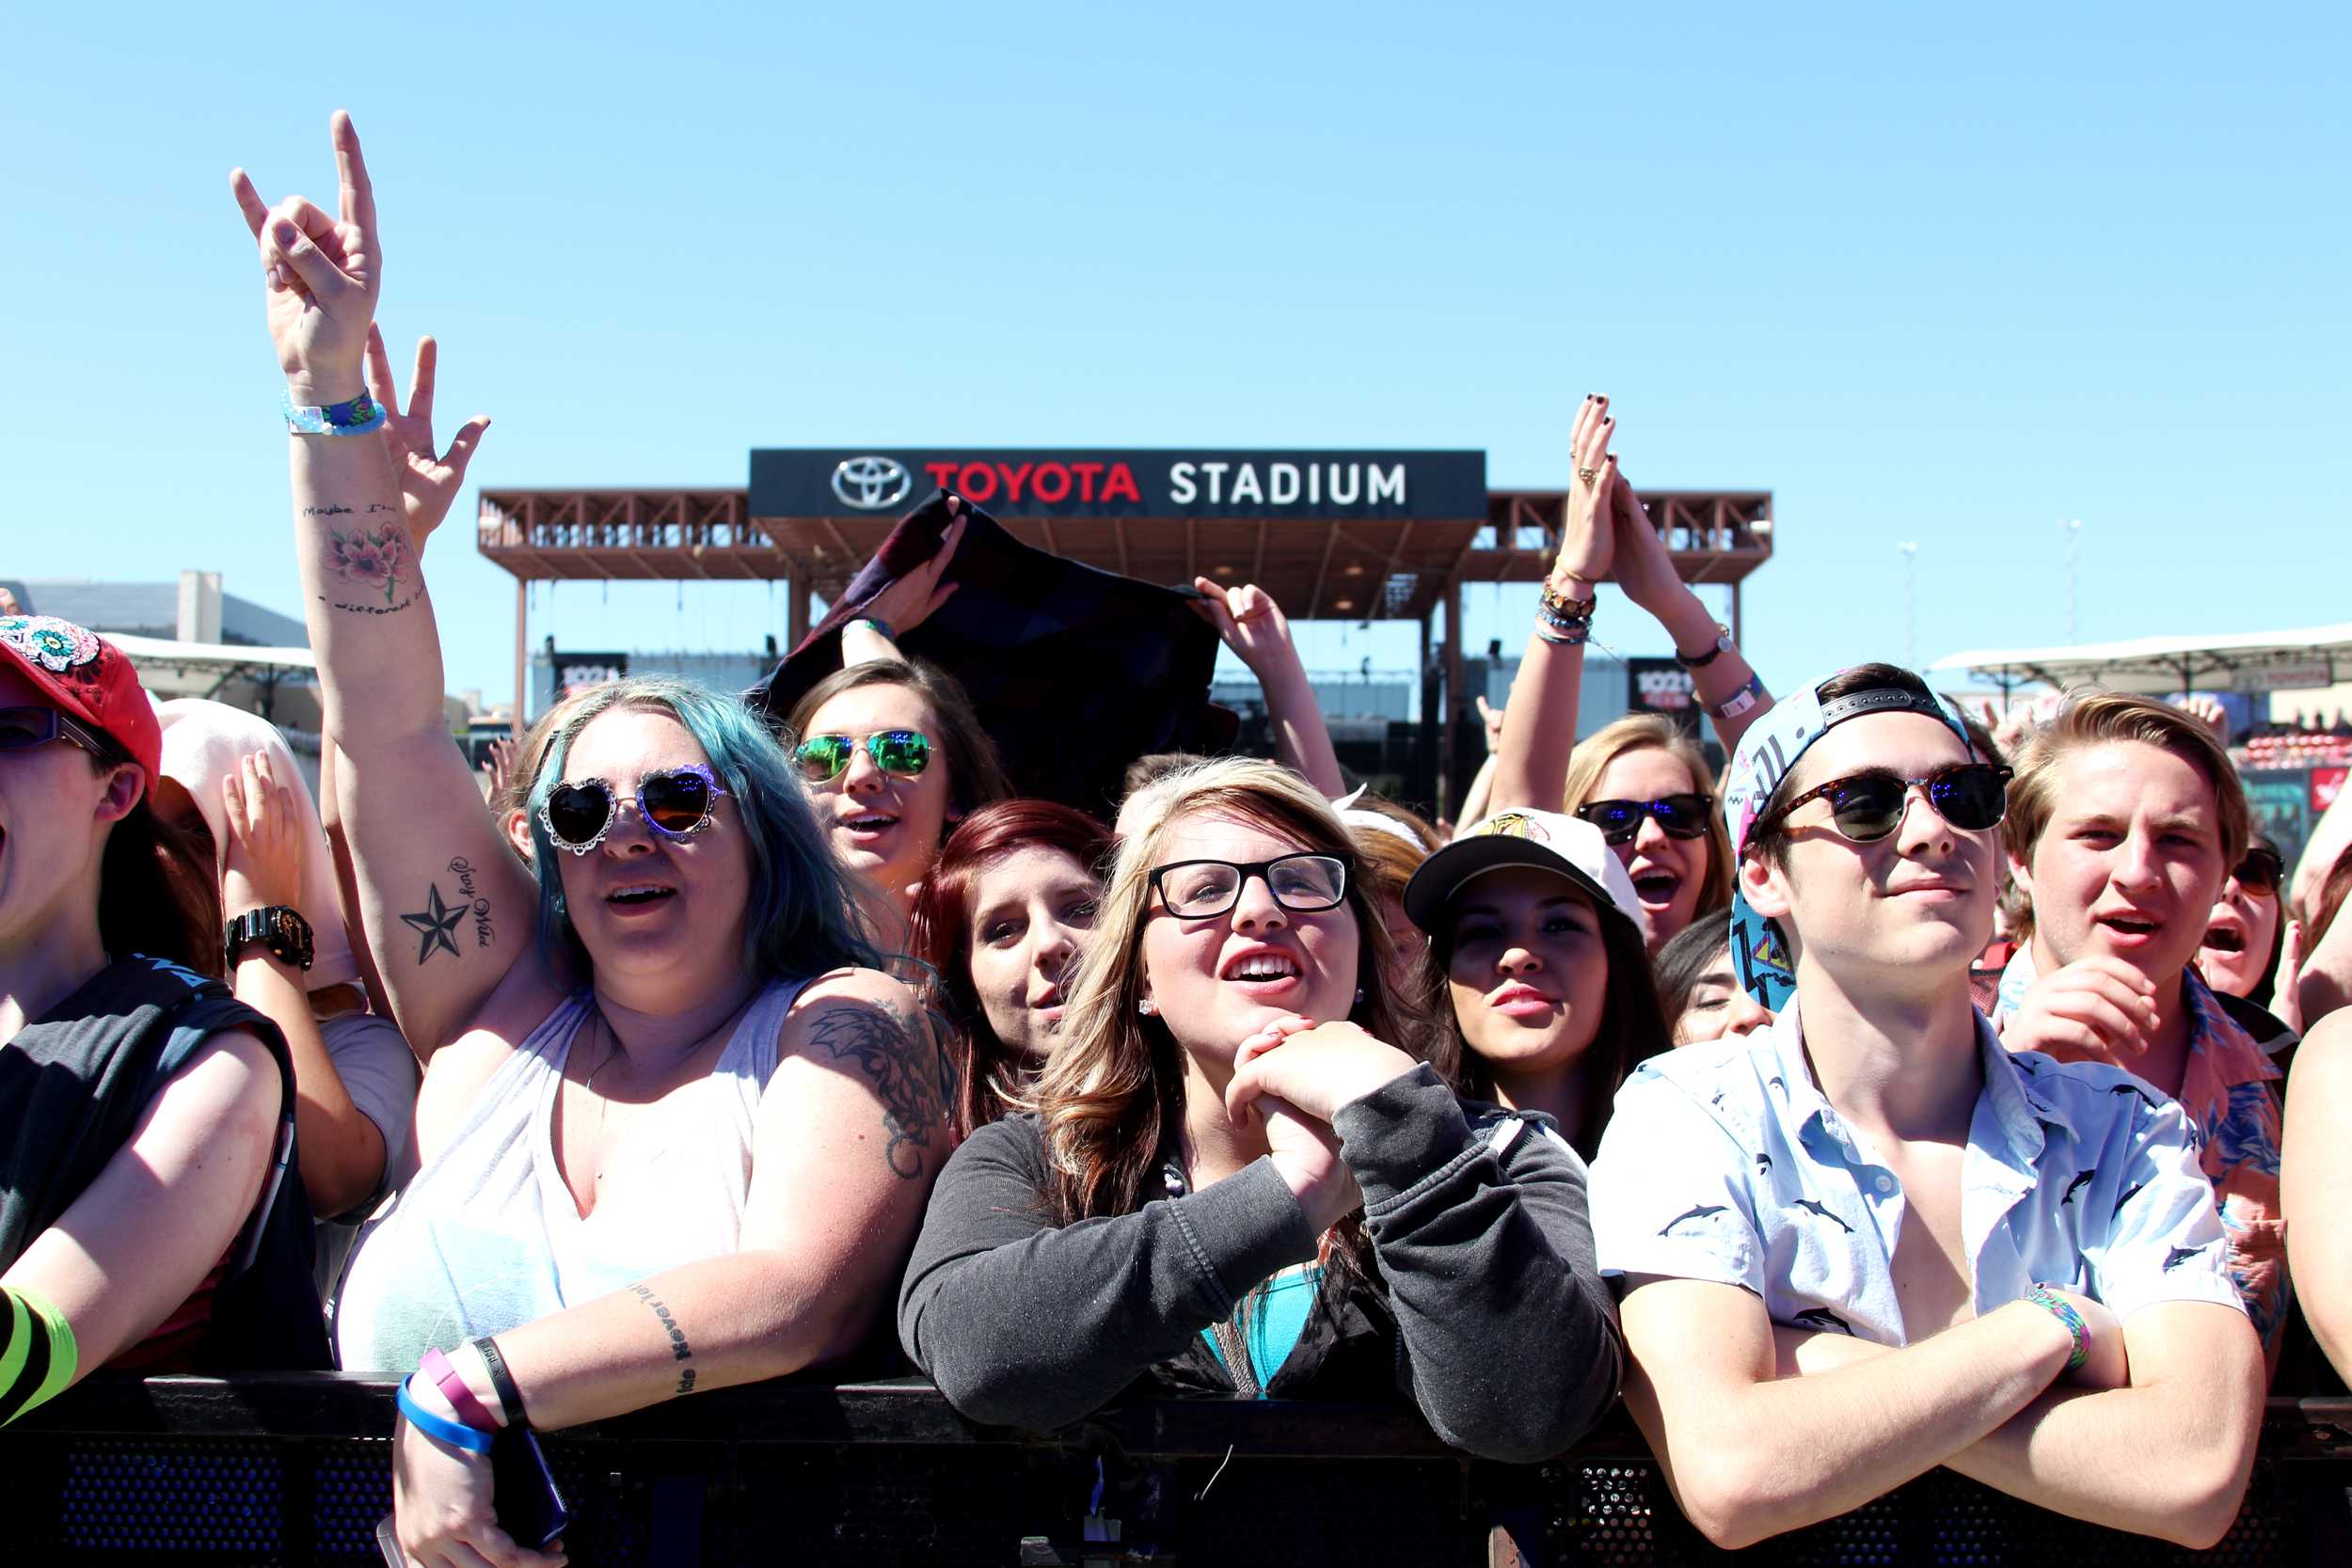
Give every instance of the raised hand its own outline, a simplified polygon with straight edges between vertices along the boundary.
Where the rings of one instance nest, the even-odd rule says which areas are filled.
[[[330,119],[330,135],[339,171],[338,213],[334,217],[298,195],[267,207],[242,167],[231,172],[232,192],[260,249],[269,331],[296,402],[327,404],[360,395],[366,340],[381,290],[382,261],[373,194],[356,131],[348,115],[338,109]]]
[[[914,629],[936,612],[958,590],[958,583],[939,581],[952,561],[969,520],[960,515],[942,533],[940,544],[929,561],[889,584],[869,604],[866,613],[884,624],[895,638]],[[958,503],[950,497],[950,507]]]
[[[1652,523],[1629,480],[1613,467],[1611,506],[1614,544],[1614,579],[1634,603],[1656,617],[1687,590],[1661,534]]]
[[[2096,956],[2076,960],[2035,980],[2017,1010],[2003,1021],[2002,1044],[2012,1052],[2036,1051],[2062,1061],[2095,1061],[2129,1068],[2145,1053],[2157,1022],[2153,985],[2137,971],[2115,958]]]
[[[1610,505],[1615,472],[1615,457],[1607,451],[1614,431],[1606,395],[1591,394],[1581,404],[1571,429],[1571,448],[1575,470],[1568,488],[1563,534],[1552,570],[1554,579],[1570,578],[1568,587],[1580,595],[1610,574],[1616,546]]]
[[[2219,744],[2226,748],[2230,739],[2230,723],[2227,711],[2217,699],[2208,695],[2198,694],[2184,698],[2179,705],[2183,711],[2204,725]]]
[[[1272,596],[1252,583],[1226,589],[1207,577],[1199,577],[1193,584],[1202,597],[1191,602],[1193,610],[1215,628],[1223,641],[1254,673],[1263,674],[1270,662],[1285,658],[1295,663],[1297,657],[1287,618]]]
[[[295,905],[300,895],[307,850],[290,783],[275,777],[267,752],[246,753],[220,783],[229,835],[223,848],[222,901],[225,914],[233,915],[276,905]]]
[[[1484,693],[1475,695],[1475,702],[1485,731],[1487,753],[1491,756],[1500,750],[1505,710],[1491,706]]]
[[[381,437],[396,461],[412,554],[421,555],[430,536],[445,518],[462,488],[468,466],[491,421],[488,416],[474,415],[452,436],[448,450],[437,457],[432,421],[438,350],[430,335],[419,340],[406,412],[402,411],[386,348],[379,328],[372,322],[367,332],[364,372],[367,391],[388,413]]]

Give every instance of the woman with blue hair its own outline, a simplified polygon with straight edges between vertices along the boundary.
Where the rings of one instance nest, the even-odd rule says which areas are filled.
[[[297,198],[266,209],[241,172],[233,182],[262,253],[268,323],[287,385],[296,545],[367,938],[403,1031],[428,1064],[416,1112],[421,1174],[363,1239],[343,1283],[335,1332],[345,1368],[405,1372],[394,1453],[395,1536],[410,1562],[550,1565],[553,1530],[492,1494],[491,1436],[508,1427],[570,1427],[696,1390],[763,1379],[850,1356],[875,1327],[946,1149],[932,1041],[912,995],[882,973],[848,914],[853,901],[786,757],[761,726],[735,704],[666,680],[616,681],[582,700],[553,734],[527,796],[534,862],[527,870],[503,844],[446,728],[435,613],[401,515],[401,492],[361,372],[381,272],[373,198],[355,132],[340,113],[332,123],[342,190],[334,216]]]

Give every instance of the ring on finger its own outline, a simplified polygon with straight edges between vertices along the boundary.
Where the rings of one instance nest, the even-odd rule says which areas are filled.
[[[1599,469],[1596,467],[1580,467],[1575,470],[1579,481],[1589,486],[1597,483],[1600,473]]]

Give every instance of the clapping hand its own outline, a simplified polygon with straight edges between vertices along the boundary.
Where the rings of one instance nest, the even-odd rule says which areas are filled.
[[[314,404],[340,403],[361,394],[364,350],[382,284],[382,260],[373,193],[355,128],[346,113],[339,110],[330,119],[330,135],[339,171],[338,213],[334,217],[298,195],[266,207],[242,167],[231,173],[232,191],[258,245],[266,283],[265,308],[272,341],[296,403]]]
[[[1617,461],[1607,450],[1614,429],[1605,395],[1591,394],[1581,404],[1572,426],[1571,448],[1576,471],[1568,489],[1562,537],[1552,570],[1554,578],[1572,578],[1571,591],[1580,594],[1609,576],[1616,546],[1611,513]]]
[[[1612,471],[1615,581],[1635,604],[1657,618],[1687,590],[1664,540],[1648,516],[1629,481],[1619,471]]]
[[[388,413],[381,436],[395,458],[412,553],[421,555],[429,537],[443,521],[463,486],[466,471],[481,438],[491,422],[487,415],[473,416],[452,436],[448,450],[437,457],[433,422],[437,348],[430,335],[419,340],[406,412],[402,413],[384,340],[376,325],[369,325],[364,368],[367,391]]]

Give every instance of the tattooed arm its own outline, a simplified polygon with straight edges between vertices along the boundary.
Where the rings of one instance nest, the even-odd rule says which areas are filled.
[[[760,1101],[739,1252],[663,1272],[621,1291],[497,1336],[534,1426],[558,1428],[607,1418],[679,1395],[778,1376],[845,1357],[860,1344],[891,1300],[934,1179],[948,1151],[935,1044],[911,992],[874,970],[848,970],[810,982],[782,1028],[777,1069]],[[487,1403],[493,1392],[479,1356],[469,1350],[452,1360]]]
[[[533,952],[535,904],[528,880],[489,823],[443,714],[443,677],[434,610],[405,523],[401,487],[389,452],[379,436],[291,435],[294,540],[311,645],[319,663],[327,738],[338,751],[340,804],[358,881],[358,913],[402,1032],[424,1059],[464,1026],[517,957]],[[241,169],[231,181],[259,248],[269,329],[294,405],[328,407],[364,394],[363,363],[383,267],[373,186],[350,119],[338,113],[331,128],[342,189],[334,215],[297,197],[267,208]]]

